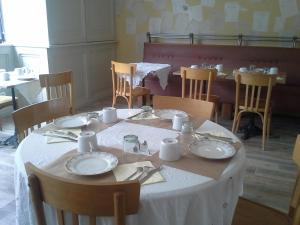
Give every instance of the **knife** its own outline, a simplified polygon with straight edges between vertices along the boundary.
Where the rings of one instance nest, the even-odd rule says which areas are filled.
[[[140,184],[142,184],[147,180],[154,174],[162,169],[162,168],[160,165],[159,167],[151,170],[146,173],[145,176],[144,176],[140,179],[139,180]]]
[[[70,137],[63,136],[52,134],[42,134],[45,136],[54,137],[59,138],[66,139],[70,141],[77,142],[77,139]]]
[[[224,141],[227,142],[233,142],[233,139],[232,138],[219,136],[213,135],[209,133],[205,133],[195,132],[196,134],[204,137],[211,138]]]

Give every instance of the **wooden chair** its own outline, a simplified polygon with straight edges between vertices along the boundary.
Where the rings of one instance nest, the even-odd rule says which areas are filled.
[[[41,127],[41,123],[46,122],[52,121],[53,119],[71,114],[71,107],[66,99],[67,98],[57,98],[59,99],[54,99],[47,101],[27,106],[19,109],[13,112],[12,115],[16,128],[19,143],[33,130],[36,125],[39,129]]]
[[[74,114],[75,113],[74,106],[75,108],[74,99],[74,95],[73,78],[72,71],[65,71],[67,72],[63,72],[52,74],[43,74],[39,75],[40,85],[42,88],[46,88],[47,98],[47,100],[52,100],[50,99],[57,98],[66,97],[69,101],[72,108],[72,113]]]
[[[33,206],[36,216],[38,225],[46,225],[45,216],[43,208],[43,203],[47,203],[56,209],[58,224],[61,225],[65,224],[64,221],[64,210],[72,213],[72,225],[78,225],[78,215],[85,215],[89,216],[89,225],[96,225],[96,216],[113,216],[115,220],[115,225],[125,225],[126,215],[137,213],[139,206],[140,184],[137,180],[131,181],[109,183],[97,184],[91,184],[88,182],[72,181],[49,174],[37,168],[30,163],[26,163],[26,168],[28,175],[29,184]]]
[[[188,97],[186,95],[186,84],[188,79],[189,81],[189,93],[188,98],[194,99],[198,99],[215,103],[215,111],[214,109],[215,117],[215,121],[218,122],[218,114],[219,96],[213,95],[211,93],[211,86],[212,82],[216,79],[217,75],[217,69],[213,69],[193,68],[181,67],[182,89],[182,98]]]
[[[235,108],[234,119],[232,128],[232,132],[237,132],[239,127],[241,117],[243,113],[248,112],[254,113],[258,115],[261,119],[263,125],[262,144],[262,149],[264,149],[266,137],[269,137],[270,129],[270,121],[271,117],[270,106],[272,88],[276,83],[276,76],[273,76],[260,73],[237,73],[235,77],[236,85],[236,91]],[[261,97],[263,88],[267,89],[266,99]],[[242,84],[245,88],[245,92],[243,97],[241,93]]]
[[[261,204],[253,202],[244,198],[240,197],[236,208],[234,217],[232,225],[300,225],[300,135],[298,135],[295,146],[293,154],[293,160],[297,165],[299,170],[295,185],[294,190],[290,204],[289,213],[285,214],[279,211]]]
[[[150,102],[150,90],[146,88],[142,87],[137,87],[133,88],[133,76],[135,75],[136,69],[136,65],[134,64],[118,63],[120,62],[111,61],[112,67],[112,72],[113,94],[113,101],[112,106],[114,107],[115,106],[117,97],[124,97],[128,104],[128,108],[132,108],[132,106],[133,98],[137,98],[138,97],[143,96],[147,97],[149,102]]]
[[[209,120],[211,120],[213,116],[214,110],[214,103],[196,99],[184,98],[169,96],[153,96],[153,105],[154,109],[175,109],[184,111],[189,114],[195,117],[200,117]]]

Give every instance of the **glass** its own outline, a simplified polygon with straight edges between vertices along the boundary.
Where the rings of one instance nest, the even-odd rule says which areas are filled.
[[[99,120],[99,113],[97,112],[88,112],[87,114],[87,118],[88,120],[95,119]]]
[[[250,65],[249,68],[250,71],[254,71],[256,67],[256,65]]]
[[[136,153],[138,152],[140,148],[140,144],[138,138],[138,136],[134,135],[126,135],[125,137],[124,135],[123,142],[123,151],[126,153]]]
[[[181,129],[181,133],[184,134],[192,134],[194,130],[193,127],[193,123],[191,121],[188,121],[184,122]]]

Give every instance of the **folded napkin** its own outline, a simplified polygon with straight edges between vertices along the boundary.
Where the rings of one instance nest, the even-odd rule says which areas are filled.
[[[117,181],[123,181],[128,177],[138,170],[135,168],[140,167],[147,166],[152,167],[154,168],[153,164],[149,161],[140,161],[142,162],[137,162],[133,163],[125,164],[118,165],[113,171],[115,177]],[[161,172],[156,172],[148,179],[142,184],[149,184],[161,182],[165,181],[165,180],[161,174],[159,173]],[[141,174],[139,173],[138,173],[129,180],[133,180],[136,178]]]
[[[219,137],[229,137],[227,138],[231,137],[225,134],[225,133],[221,131],[212,130],[206,131],[202,131],[204,130],[198,131],[196,129],[197,133],[202,134],[208,134]]]
[[[78,136],[81,132],[81,129],[60,129],[58,130],[50,130],[45,132],[44,135],[48,138],[46,139],[47,143],[47,144],[56,143],[65,142],[69,142],[72,141],[63,137],[65,137],[76,138],[67,133],[69,132],[73,132],[72,133]]]

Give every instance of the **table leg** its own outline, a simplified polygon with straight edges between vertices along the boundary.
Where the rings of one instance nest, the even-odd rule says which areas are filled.
[[[13,105],[13,109],[14,111],[17,110],[17,104],[16,100],[14,87],[11,87],[12,101]]]
[[[14,135],[8,138],[4,143],[6,145],[14,145],[12,146],[17,147],[18,143],[17,138],[17,131],[15,127]],[[17,105],[15,93],[14,87],[11,87],[12,101],[13,105],[13,109],[14,111],[17,110]]]

